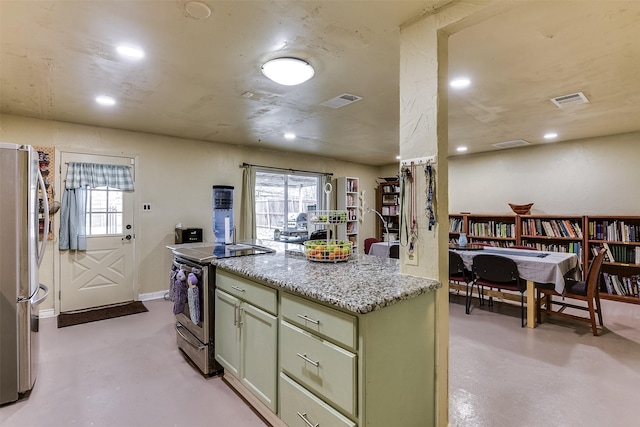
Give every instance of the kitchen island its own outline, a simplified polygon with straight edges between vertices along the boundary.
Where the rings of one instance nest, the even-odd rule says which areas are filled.
[[[442,285],[435,280],[399,274],[399,260],[357,254],[347,262],[328,263],[308,261],[301,252],[301,246],[275,243],[273,254],[213,260],[216,270],[215,315],[215,357],[225,368],[225,379],[235,388],[273,425],[306,426],[423,426],[435,424],[435,291]]]

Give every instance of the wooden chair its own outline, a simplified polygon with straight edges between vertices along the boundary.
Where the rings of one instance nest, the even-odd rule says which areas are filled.
[[[479,293],[481,300],[481,305],[484,298],[484,287],[493,288],[500,290],[516,291],[521,293],[521,327],[526,326],[524,303],[524,293],[526,290],[526,281],[520,278],[516,263],[511,259],[502,256],[491,254],[478,254],[473,259],[473,266],[472,271],[475,285],[480,289]],[[471,299],[471,294],[467,293],[467,305],[470,309]],[[489,296],[489,306],[493,306],[493,298]],[[473,283],[471,289],[473,291]]]
[[[380,242],[380,240],[376,238],[366,238],[364,241],[364,250],[365,254],[369,254],[369,251],[372,244]]]
[[[601,269],[604,259],[605,251],[601,249],[591,263],[588,270],[587,276],[585,281],[577,281],[569,278],[565,278],[565,294],[562,295],[556,292],[554,288],[548,285],[536,284],[537,295],[536,306],[538,321],[541,322],[541,313],[560,316],[577,320],[584,321],[591,324],[593,335],[597,337],[596,314],[600,325],[603,326],[601,307],[599,295],[599,285],[601,273]],[[552,301],[554,295],[563,297],[586,302],[587,306],[581,305],[577,305],[563,301]],[[589,317],[584,317],[565,312],[566,307],[589,312]],[[560,306],[557,310],[553,310],[553,303]],[[543,302],[544,297],[544,309],[542,308]]]

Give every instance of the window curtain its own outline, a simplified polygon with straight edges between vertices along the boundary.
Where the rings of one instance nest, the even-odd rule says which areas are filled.
[[[242,239],[249,240],[257,239],[255,208],[255,192],[256,172],[254,167],[250,166],[245,166],[243,171],[242,190],[240,212],[240,228]]]
[[[103,164],[70,162],[68,165],[65,189],[73,189],[87,186],[91,188],[102,187],[106,186],[129,192],[134,191],[134,185],[129,166]]]
[[[61,207],[59,250],[86,250],[86,223],[87,187],[93,188],[106,186],[124,191],[134,191],[134,185],[129,166],[87,163],[69,162],[68,167]]]
[[[60,215],[60,225],[59,250],[86,250],[86,216],[87,188],[85,187],[70,189],[65,189],[63,194]]]

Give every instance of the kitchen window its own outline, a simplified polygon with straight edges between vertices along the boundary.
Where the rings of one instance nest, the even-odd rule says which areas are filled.
[[[324,175],[309,173],[294,173],[257,170],[255,184],[255,209],[257,238],[262,239],[288,241],[301,241],[306,239],[308,235],[307,212],[311,209],[319,209],[322,202],[320,195]]]

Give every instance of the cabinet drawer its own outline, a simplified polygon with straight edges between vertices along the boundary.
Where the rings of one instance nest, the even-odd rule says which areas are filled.
[[[309,425],[321,427],[356,427],[355,423],[345,417],[330,406],[315,396],[307,390],[281,372],[279,381],[280,399],[280,418],[290,427],[309,427]]]
[[[281,302],[281,314],[289,322],[302,328],[313,332],[354,350],[357,348],[357,342],[356,317],[289,294],[282,293]]]
[[[272,314],[277,315],[277,291],[268,287],[234,275],[217,269],[216,276],[216,287],[238,298],[248,302]]]
[[[328,402],[355,417],[357,416],[357,356],[350,352],[282,320],[280,326],[280,344],[279,351],[281,368],[285,373]]]

